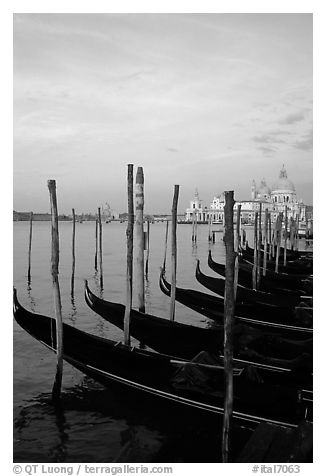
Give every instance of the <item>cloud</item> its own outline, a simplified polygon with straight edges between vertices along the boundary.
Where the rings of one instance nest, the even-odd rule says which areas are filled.
[[[260,146],[262,147],[257,147],[257,151],[258,150],[262,152],[266,155],[270,155],[276,152],[277,150],[277,149],[272,147],[268,147]]]
[[[303,135],[303,137],[302,140],[300,140],[296,141],[293,145],[294,148],[301,150],[312,150],[313,146],[313,135],[312,131],[310,131]]]
[[[170,152],[174,152],[172,153],[178,152],[178,149],[170,147],[166,149]]]
[[[301,112],[296,112],[298,113],[293,113],[286,116],[285,118],[278,121],[279,124],[293,124],[304,120],[305,119],[305,115]]]
[[[281,139],[276,139],[267,134],[264,134],[260,136],[255,136],[251,139],[255,142],[260,143],[270,144],[271,143],[285,143],[285,141]]]

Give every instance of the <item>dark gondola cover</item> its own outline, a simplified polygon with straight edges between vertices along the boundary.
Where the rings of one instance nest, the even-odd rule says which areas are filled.
[[[294,261],[290,261],[287,258],[287,263],[284,267],[283,262],[284,257],[281,256],[279,260],[278,269],[279,272],[286,273],[290,275],[301,275],[304,277],[311,276],[313,272],[313,262],[312,258],[308,257],[301,257]],[[240,256],[252,264],[254,257],[253,248],[240,248]],[[266,263],[266,268],[270,270],[275,271],[275,265],[276,263],[274,257],[270,260],[268,259]],[[263,258],[264,252],[262,249],[261,254],[262,260]]]
[[[312,283],[311,279],[298,279],[296,278],[274,273],[273,277],[271,276],[273,272],[270,272],[270,277],[260,275],[260,279],[259,290],[266,292],[273,292],[279,294],[283,294],[293,292],[297,293],[299,292],[304,293],[312,290]],[[252,265],[239,260],[239,264],[238,283],[249,288],[252,288]],[[225,276],[225,265],[217,262],[212,259],[211,250],[209,250],[208,259],[208,266],[220,275]]]
[[[300,309],[294,309],[294,307],[282,307],[260,303],[249,302],[245,303],[240,301],[235,303],[235,322],[241,323],[257,327],[263,330],[281,332],[283,336],[292,337],[301,332],[305,332],[308,328],[312,328],[312,316],[311,312],[306,310],[306,305],[302,303]],[[181,303],[199,313],[221,324],[224,322],[224,298],[216,296],[190,289],[185,289],[176,287],[176,300]],[[159,284],[163,293],[170,297],[171,284],[166,280],[163,268],[161,270]]]
[[[165,401],[176,408],[187,407],[194,411],[223,415],[224,388],[223,368],[214,364],[207,354],[197,356],[192,362],[179,361],[172,357],[128,346],[111,340],[98,337],[79,330],[67,324],[63,324],[63,339],[64,359],[76,368],[112,389],[116,388],[161,402]],[[260,382],[258,376],[242,370],[234,373],[234,406],[233,419],[240,424],[254,427],[262,421],[269,421],[286,426],[296,426],[303,418],[311,415],[311,401],[305,398],[294,388]],[[56,323],[54,319],[27,311],[20,304],[14,291],[14,316],[18,324],[31,335],[53,351],[56,347]],[[194,376],[200,381],[198,385],[193,385]]]
[[[247,302],[268,304],[280,307],[292,307],[297,306],[300,304],[302,292],[298,291],[294,291],[276,290],[276,289],[265,291],[256,291],[245,286],[238,282],[237,293],[237,302],[240,302],[249,303]],[[200,269],[200,263],[197,259],[196,274],[196,278],[204,287],[221,296],[224,296],[224,290],[225,280],[221,278],[205,275]]]
[[[201,328],[171,321],[131,309],[130,322],[130,334],[144,344],[157,351],[184,358],[192,358],[203,350],[215,353],[223,348],[223,341],[224,331],[222,326],[207,328]],[[238,358],[249,359],[263,364],[279,366],[286,368],[302,368],[311,371],[312,367],[311,355],[312,351],[312,336],[310,332],[300,334],[296,339],[286,339],[280,334],[263,332],[255,328],[237,323],[234,327],[234,355]],[[123,330],[125,306],[101,299],[91,292],[86,281],[85,294],[85,299],[90,308],[109,322]]]

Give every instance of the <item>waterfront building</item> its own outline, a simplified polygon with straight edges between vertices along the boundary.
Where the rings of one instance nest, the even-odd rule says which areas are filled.
[[[239,205],[241,205],[241,219],[242,223],[253,223],[255,218],[255,213],[259,211],[261,205],[263,214],[266,209],[271,213],[271,219],[273,223],[280,212],[285,213],[285,208],[287,208],[287,214],[288,218],[299,219],[299,222],[306,222],[306,212],[307,206],[300,200],[297,197],[294,185],[288,178],[284,164],[278,178],[270,188],[267,184],[264,177],[258,187],[254,179],[251,186],[251,198],[248,200],[236,201],[234,207],[235,214]],[[209,208],[201,206],[203,201],[199,200],[198,191],[196,190],[194,199],[190,202],[190,206],[186,211],[186,221],[191,222],[194,214],[197,216],[197,221],[207,221],[211,218],[213,222],[224,223],[224,210],[225,202],[224,193],[214,196]]]

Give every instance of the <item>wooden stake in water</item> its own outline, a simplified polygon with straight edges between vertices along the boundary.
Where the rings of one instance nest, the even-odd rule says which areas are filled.
[[[275,268],[275,272],[278,272],[279,261],[280,253],[281,238],[282,232],[282,215],[283,214],[279,213],[276,223],[276,253]]]
[[[28,284],[30,284],[31,278],[31,255],[32,241],[32,237],[33,219],[33,212],[30,212],[30,222],[29,235],[29,239],[28,258]]]
[[[137,306],[140,312],[145,312],[145,302],[144,279],[144,230],[143,221],[144,199],[144,181],[143,168],[138,166],[136,177],[135,192],[135,238],[136,244],[135,277],[137,289]]]
[[[74,294],[74,285],[75,265],[75,210],[73,207],[72,212],[72,226],[73,224],[72,231],[72,267],[71,286],[71,296],[75,295]]]
[[[225,206],[224,211],[225,221],[225,237],[226,255],[225,278],[224,311],[224,363],[225,385],[224,413],[223,424],[222,447],[222,461],[226,463],[229,459],[231,443],[231,436],[230,431],[233,408],[233,331],[234,309],[235,305],[234,298],[234,264],[235,260],[234,245],[233,213],[234,199],[234,191],[225,192]]]
[[[268,209],[265,209],[264,229],[264,247],[263,266],[263,276],[266,276],[267,260],[267,247],[268,229],[268,218],[269,212],[268,214]]]
[[[99,257],[100,277],[100,287],[102,291],[103,289],[103,272],[102,245],[102,228],[101,213],[101,209],[102,208],[98,207],[98,217],[99,237]]]
[[[175,316],[175,308],[176,286],[176,280],[177,258],[177,235],[176,237],[177,229],[177,209],[179,190],[179,185],[174,185],[174,194],[172,208],[172,216],[171,239],[171,254],[172,258],[171,265],[172,274],[171,281],[171,289],[170,312],[170,320],[174,322]]]
[[[58,277],[59,271],[59,243],[58,220],[58,215],[56,191],[56,180],[48,180],[48,187],[50,195],[51,215],[52,252],[51,253],[51,269],[53,288],[54,303],[56,322],[56,344],[57,362],[55,379],[52,391],[52,397],[55,402],[58,402],[60,398],[62,381],[63,365],[63,331],[62,314],[60,290]]]
[[[146,281],[148,278],[149,258],[150,237],[150,221],[151,220],[147,219],[147,227],[145,245],[146,256],[145,259],[145,275]]]
[[[95,271],[99,270],[98,269],[97,259],[98,257],[98,218],[96,215],[95,228],[95,241],[96,239],[95,248]]]
[[[168,238],[168,234],[169,222],[167,218],[166,222],[166,226],[165,241],[164,253],[163,266],[162,266],[164,273],[166,269],[166,258],[167,254]]]
[[[271,218],[271,214],[269,211],[268,216],[268,233],[269,251],[269,260],[271,260],[272,256],[272,227]]]
[[[262,238],[262,204],[260,201],[259,205],[258,224],[258,234],[257,255],[257,288],[259,289],[260,285],[261,275],[261,258]]]
[[[208,241],[211,242],[212,240],[211,225],[212,227],[212,215],[209,215],[208,220]]]
[[[124,341],[126,345],[130,345],[130,317],[132,302],[132,294],[133,272],[133,238],[134,216],[133,188],[133,164],[128,164],[128,222],[126,234],[127,236],[127,262],[126,285],[126,302],[124,318]]]
[[[257,230],[258,214],[259,213],[255,212],[254,232],[254,264],[252,270],[252,285],[254,290],[258,289],[257,288],[257,248],[258,244],[257,235]]]
[[[235,243],[235,248],[236,252],[235,256],[234,275],[234,299],[236,302],[237,290],[238,282],[239,262],[239,252],[241,237],[240,233],[241,217],[241,205],[238,205],[237,210],[237,225]]]
[[[284,231],[284,258],[283,265],[286,266],[287,254],[287,250],[288,232],[288,219],[287,206],[285,206],[285,217],[284,222],[285,226]]]

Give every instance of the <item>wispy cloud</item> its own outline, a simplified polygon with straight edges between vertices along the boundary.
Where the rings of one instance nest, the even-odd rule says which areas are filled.
[[[301,140],[298,140],[294,142],[293,146],[297,149],[307,151],[312,150],[313,146],[313,133],[314,132],[310,131],[305,134],[304,135]]]
[[[292,113],[288,115],[284,118],[280,120],[279,119],[279,124],[288,124],[290,125],[299,122],[303,121],[305,118],[305,114],[301,112],[296,112],[298,113]]]
[[[262,147],[257,147],[257,150],[261,151],[262,152],[264,153],[262,154],[269,155],[274,154],[277,150],[277,149],[273,147],[269,147],[261,146]]]

